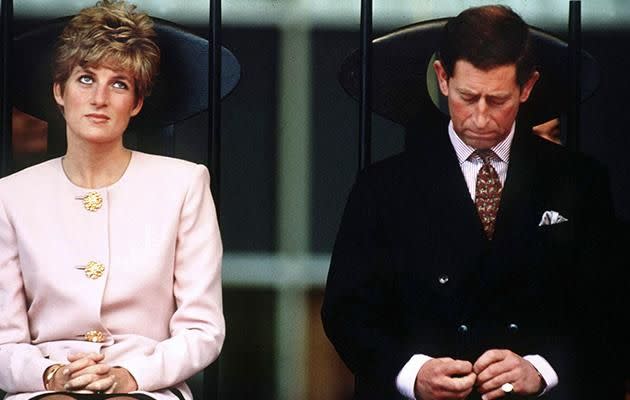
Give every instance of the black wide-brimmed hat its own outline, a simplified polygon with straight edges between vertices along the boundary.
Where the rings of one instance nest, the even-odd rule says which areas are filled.
[[[408,126],[422,120],[424,113],[431,113],[441,101],[432,101],[427,82],[427,71],[434,71],[429,64],[438,48],[444,26],[450,18],[446,18],[417,23],[403,27],[372,41],[372,111],[404,126]],[[540,77],[529,99],[520,109],[520,115],[534,125],[550,120],[565,112],[570,104],[569,99],[568,44],[558,38],[537,28],[530,27],[530,35]],[[347,93],[355,99],[359,99],[360,70],[360,58],[359,51],[355,50],[344,60],[339,73],[339,81]],[[599,67],[594,58],[583,50],[581,56],[581,101],[587,100],[595,91],[599,83]],[[445,108],[441,107],[443,112],[448,112]],[[438,89],[438,96],[442,96]]]
[[[192,33],[177,25],[154,17],[156,40],[161,52],[160,71],[155,81],[151,96],[145,99],[143,110],[135,119],[134,123],[166,126],[184,120],[208,109],[210,93],[209,86],[209,44],[207,40]],[[13,42],[12,63],[12,103],[20,110],[43,120],[57,119],[59,113],[52,94],[52,61],[54,46],[62,30],[72,17],[64,17],[47,23],[43,26],[16,37]],[[222,46],[221,63],[221,98],[227,96],[236,86],[240,78],[240,64],[234,55],[226,48]]]

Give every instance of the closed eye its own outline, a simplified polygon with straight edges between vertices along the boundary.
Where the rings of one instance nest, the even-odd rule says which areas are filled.
[[[459,96],[464,102],[468,103],[472,103],[476,102],[479,98],[480,97],[478,94],[469,92],[467,91],[457,91],[459,92]]]
[[[491,104],[499,106],[504,104],[506,103],[508,99],[506,98],[490,98],[489,101]]]

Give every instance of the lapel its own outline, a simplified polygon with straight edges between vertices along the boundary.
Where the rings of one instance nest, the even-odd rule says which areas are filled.
[[[422,140],[416,140],[414,148],[408,150],[410,163],[408,168],[412,171],[409,191],[412,203],[410,208],[417,219],[428,219],[432,221],[431,228],[437,229],[440,234],[435,236],[458,240],[450,240],[442,246],[452,251],[470,247],[470,244],[476,244],[478,238],[483,238],[483,229],[477,214],[475,204],[471,198],[456,155],[448,136],[447,129],[447,122],[440,129],[424,134]],[[424,208],[414,207],[413,204],[425,204]],[[462,240],[463,236],[472,240]]]
[[[523,270],[530,267],[527,261],[535,257],[536,251],[535,241],[537,237],[538,223],[537,218],[540,218],[541,201],[546,195],[541,191],[540,178],[540,166],[539,157],[530,128],[526,126],[517,130],[511,147],[508,171],[503,191],[495,228],[495,234],[482,263],[478,300],[479,304],[485,304],[484,297],[488,296],[496,298],[497,292],[510,287],[509,283],[514,281]]]
[[[412,171],[405,198],[410,199],[410,203],[405,207],[409,214],[409,221],[410,245],[420,266],[412,265],[413,270],[434,287],[437,295],[441,297],[439,302],[449,315],[462,315],[459,311],[467,307],[468,300],[480,285],[479,258],[480,249],[484,247],[486,241],[474,202],[471,198],[455,152],[449,139],[446,123],[439,128],[425,133],[421,139],[416,139],[413,149],[408,147],[409,170]],[[448,285],[438,285],[438,278],[441,274],[451,277]]]
[[[430,274],[429,279],[433,279],[440,273],[455,277],[445,299],[445,308],[450,308],[451,313],[465,320],[484,310],[484,305],[495,303],[502,295],[502,290],[509,291],[511,282],[528,267],[530,262],[537,252],[536,241],[541,205],[546,195],[540,183],[542,173],[539,150],[528,124],[518,123],[510,153],[510,162],[496,223],[495,236],[490,243],[485,238],[475,205],[469,193],[454,150],[446,132],[446,124],[415,139],[414,148],[408,148],[410,177],[407,196],[411,203],[406,206],[409,216],[410,246],[416,246],[417,259],[424,263],[417,271],[421,274]],[[432,230],[429,243],[425,243],[427,237],[421,230]],[[432,259],[422,259],[429,253]]]
[[[529,129],[517,129],[511,148],[508,171],[495,226],[495,236],[493,241],[497,245],[504,244],[522,236],[523,232],[536,225],[531,221],[535,218],[536,198],[540,193],[537,192],[537,182],[536,178],[538,165],[536,151],[533,147],[532,134]]]

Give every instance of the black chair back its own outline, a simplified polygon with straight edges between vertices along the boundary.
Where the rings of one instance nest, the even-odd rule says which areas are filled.
[[[444,107],[445,102],[432,100],[427,82],[427,70],[433,71],[429,64],[438,46],[442,30],[449,18],[414,23],[372,40],[372,54],[373,64],[371,80],[372,88],[372,111],[404,126],[415,126],[428,119],[434,121],[437,117],[435,112],[440,106],[442,113],[448,114],[448,110]],[[567,111],[570,103],[569,94],[569,58],[568,43],[538,28],[529,27],[541,77],[535,87],[529,100],[521,109],[521,116],[534,125],[556,118]],[[360,96],[360,52],[356,50],[345,59],[340,69],[339,76],[340,84],[351,97],[358,100]],[[594,93],[599,83],[599,67],[596,61],[589,53],[581,51],[581,91],[580,100],[584,101]],[[441,97],[439,90],[433,90]]]
[[[163,141],[160,153],[171,156],[175,155],[173,134],[175,125],[208,110],[209,100],[209,46],[208,41],[168,21],[154,18],[157,36],[156,41],[162,52],[160,70],[152,94],[145,101],[142,112],[130,123],[129,130],[135,132],[142,132],[141,136],[147,141]],[[52,131],[59,129],[64,132],[65,125],[52,96],[51,62],[53,49],[56,39],[71,17],[62,17],[14,38],[11,65],[13,105],[21,111],[48,122]],[[221,97],[227,96],[235,87],[240,77],[240,64],[229,50],[222,48],[222,66]],[[49,136],[51,155],[65,151],[65,135],[57,132],[51,132]]]

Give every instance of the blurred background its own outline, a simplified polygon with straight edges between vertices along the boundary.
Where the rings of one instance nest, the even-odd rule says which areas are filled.
[[[224,295],[227,337],[219,363],[220,376],[219,389],[221,399],[351,399],[352,377],[323,335],[319,314],[330,254],[345,201],[357,169],[358,104],[345,94],[337,82],[337,71],[344,58],[359,45],[360,0],[223,0],[223,44],[241,61],[242,79],[233,93],[222,102],[222,133],[221,226],[225,249],[224,270]],[[630,8],[627,0],[591,0],[582,2],[583,47],[599,61],[602,70],[600,88],[582,108],[582,149],[608,165],[618,216],[630,220],[630,183],[626,152],[630,145],[630,76]],[[487,4],[480,1],[374,0],[374,27],[377,35],[417,21],[453,16],[469,6]],[[14,109],[13,125],[15,170],[63,153],[64,146],[46,124]],[[209,0],[138,0],[134,3],[151,15],[175,22],[202,36],[208,38]],[[529,23],[566,39],[569,4],[567,0],[516,0],[496,2],[509,5]],[[47,20],[75,13],[81,8],[95,4],[93,0],[14,0],[16,35]],[[176,152],[179,157],[203,163],[207,162],[208,113],[190,119],[176,128]],[[376,161],[403,149],[405,133],[402,127],[374,115],[373,122],[373,156]],[[134,148],[132,134],[127,143]]]

